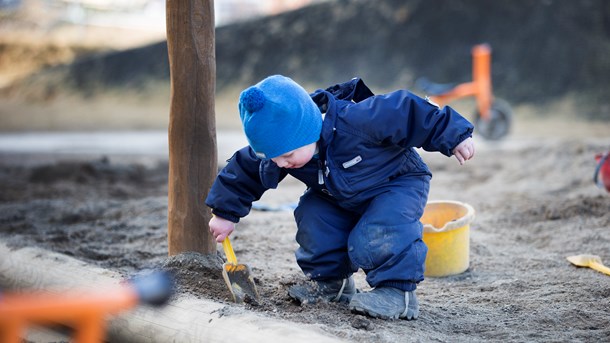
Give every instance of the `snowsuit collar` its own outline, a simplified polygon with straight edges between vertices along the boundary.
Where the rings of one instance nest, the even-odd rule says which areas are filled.
[[[335,127],[336,118],[337,113],[336,108],[337,105],[336,100],[348,101],[357,103],[374,95],[370,89],[365,85],[361,78],[356,77],[347,82],[341,83],[324,89],[319,89],[310,95],[322,113],[326,113],[323,124],[321,134],[321,139],[319,149],[319,156],[321,160],[325,160],[326,147],[330,143]]]

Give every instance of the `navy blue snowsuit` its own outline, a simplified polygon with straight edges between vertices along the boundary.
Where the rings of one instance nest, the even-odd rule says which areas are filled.
[[[427,151],[437,151],[451,157],[453,148],[472,135],[473,125],[449,107],[440,108],[404,89],[383,95],[374,95],[361,79],[356,79],[311,93],[311,97],[325,115],[318,147],[319,151],[309,163],[298,169],[279,168],[272,160],[259,158],[249,146],[236,152],[216,179],[206,200],[215,215],[236,222],[250,212],[252,202],[258,200],[267,189],[275,188],[288,173],[308,186],[294,213],[298,229],[296,237],[299,247],[296,253],[297,262],[305,274],[315,280],[346,278],[361,267],[367,275],[367,281],[372,287],[389,286],[412,292],[423,278],[427,248],[422,239],[422,225],[419,221],[427,200],[431,175],[428,168],[413,147],[420,147]]]

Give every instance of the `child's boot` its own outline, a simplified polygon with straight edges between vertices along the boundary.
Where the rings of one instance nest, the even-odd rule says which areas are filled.
[[[339,302],[348,303],[354,294],[357,292],[353,278],[351,277],[344,279],[319,281],[313,280],[292,286],[288,291],[289,296],[302,304],[315,303],[321,300],[329,302]]]
[[[406,292],[396,288],[388,287],[378,287],[369,292],[355,294],[352,298],[349,304],[350,310],[359,313],[366,314],[372,317],[384,319],[396,319],[400,318],[409,320],[418,318],[419,312],[419,307],[415,291]]]

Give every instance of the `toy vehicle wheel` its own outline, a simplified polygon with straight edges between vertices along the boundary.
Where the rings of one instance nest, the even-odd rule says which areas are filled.
[[[507,102],[501,99],[495,99],[492,104],[490,110],[490,116],[489,120],[483,119],[477,110],[475,121],[475,127],[478,133],[484,138],[490,140],[499,140],[509,133],[512,120],[512,110]]]

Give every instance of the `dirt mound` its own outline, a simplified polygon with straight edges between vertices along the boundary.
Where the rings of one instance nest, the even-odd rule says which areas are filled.
[[[354,0],[327,2],[276,16],[218,28],[216,36],[217,85],[219,93],[253,83],[268,75],[278,73],[285,74],[312,88],[360,76],[378,91],[400,88],[414,88],[414,80],[423,75],[439,82],[463,82],[469,80],[471,71],[470,48],[475,44],[486,42],[493,47],[493,78],[496,94],[512,103],[545,103],[567,96],[575,98],[580,114],[601,119],[610,118],[610,111],[606,100],[610,92],[610,86],[602,75],[610,75],[610,3],[603,0],[572,1],[568,0],[533,1],[525,0],[491,2],[484,0],[453,1],[445,0],[395,0],[367,1]],[[14,85],[7,94],[26,96],[31,99],[50,99],[67,90],[87,96],[103,91],[126,89],[145,96],[160,86],[166,93],[169,73],[166,42],[162,42],[141,48],[86,58],[70,65],[53,68]]]
[[[122,51],[115,51],[84,56],[71,63],[51,67],[24,79],[20,80],[2,90],[6,97],[21,97],[32,100],[52,101],[55,97],[76,94],[80,97],[89,98],[102,93],[119,93],[125,90],[130,90],[130,96],[137,95],[144,97],[150,96],[159,85],[156,81],[164,83],[169,82],[169,67],[167,57],[167,44],[164,42]],[[169,85],[161,86],[169,89]]]
[[[179,293],[188,293],[196,297],[200,297],[204,294],[209,298],[217,301],[227,300],[231,295],[222,277],[222,268],[223,260],[217,255],[204,255],[193,252],[188,252],[169,257],[162,265],[162,268],[172,273],[176,282],[176,291]]]
[[[5,86],[10,83],[13,79],[26,76],[41,69],[70,62],[79,56],[87,56],[99,51],[99,48],[82,46],[68,45],[63,45],[52,43],[33,43],[26,40],[4,41],[0,40],[0,86]]]
[[[274,72],[289,74],[302,81],[317,85],[350,78],[358,74],[375,87],[383,89],[412,86],[415,78],[425,75],[440,82],[460,82],[470,79],[470,49],[472,45],[487,41],[493,48],[493,79],[498,95],[514,101],[538,101],[560,96],[575,91],[608,95],[610,90],[598,73],[610,69],[605,57],[610,51],[610,4],[603,1],[572,2],[568,0],[491,2],[483,0],[455,1],[440,0],[428,1],[415,1],[386,0],[373,2],[363,1],[338,1],[262,20],[219,29],[217,35],[217,46],[219,85],[236,80],[251,82]]]

